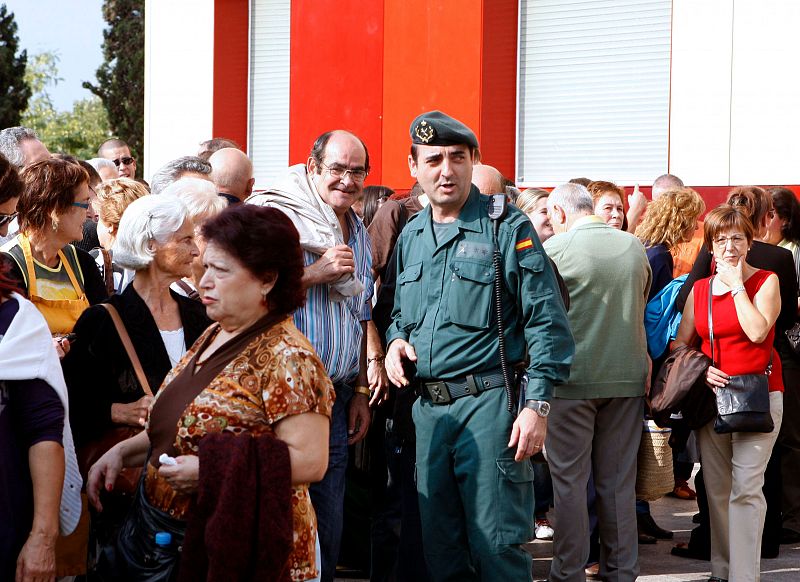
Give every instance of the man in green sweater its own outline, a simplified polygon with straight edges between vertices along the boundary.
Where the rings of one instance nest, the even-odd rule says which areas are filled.
[[[589,529],[586,496],[586,486],[592,469],[596,489],[601,543],[603,548],[599,574],[607,581],[634,581],[638,574],[637,525],[635,511],[636,460],[641,434],[644,389],[649,366],[646,351],[646,337],[643,323],[646,301],[651,283],[651,272],[643,245],[632,235],[608,226],[594,214],[591,196],[582,185],[565,184],[554,189],[548,198],[547,206],[556,235],[545,242],[544,248],[556,265],[569,291],[571,306],[568,316],[577,347],[568,382],[556,387],[552,401],[546,445],[553,483],[558,526],[554,540],[554,555],[550,575],[550,582],[582,580],[589,551]]]

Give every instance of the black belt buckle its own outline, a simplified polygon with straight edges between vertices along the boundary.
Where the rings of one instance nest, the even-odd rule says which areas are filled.
[[[445,404],[450,402],[452,398],[445,382],[439,381],[433,382],[425,383],[425,388],[434,404]]]

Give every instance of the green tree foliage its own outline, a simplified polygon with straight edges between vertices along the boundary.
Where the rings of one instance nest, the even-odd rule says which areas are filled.
[[[31,93],[31,89],[24,81],[27,59],[27,51],[24,50],[17,55],[18,44],[17,25],[14,19],[14,14],[7,11],[5,4],[0,4],[0,129],[19,125],[21,113],[26,109]]]
[[[96,156],[97,147],[111,135],[106,111],[98,98],[94,96],[74,102],[72,111],[57,112],[47,89],[62,80],[58,75],[58,56],[52,52],[46,52],[33,56],[29,61],[25,77],[27,83],[33,91],[33,95],[21,119],[21,124],[35,130],[41,140],[51,152],[72,154],[80,159],[88,159]]]
[[[104,0],[103,13],[108,26],[105,30],[103,48],[104,62],[97,71],[98,85],[84,82],[83,86],[100,98],[107,112],[113,135],[129,143],[133,157],[140,157],[143,152],[144,110],[144,0]]]

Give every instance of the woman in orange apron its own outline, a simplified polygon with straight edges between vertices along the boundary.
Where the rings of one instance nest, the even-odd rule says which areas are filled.
[[[74,161],[62,159],[49,159],[32,164],[24,169],[21,176],[25,185],[17,205],[20,233],[0,248],[11,268],[9,274],[45,318],[60,355],[69,350],[69,343],[64,337],[71,332],[79,316],[91,304],[98,303],[106,298],[105,287],[93,259],[88,253],[77,249],[69,242],[82,239],[91,194],[86,171]],[[56,545],[56,576],[82,575],[86,569],[88,530],[88,514],[85,510],[77,529],[70,536],[58,538]]]

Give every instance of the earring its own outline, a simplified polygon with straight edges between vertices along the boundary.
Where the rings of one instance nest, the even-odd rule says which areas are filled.
[[[52,222],[51,224],[53,232],[54,230],[55,232],[58,228],[58,224],[56,222]]]
[[[267,290],[263,290],[262,292],[263,301],[266,305],[267,301],[268,292]]]

